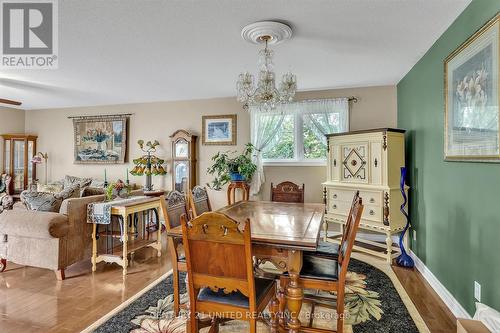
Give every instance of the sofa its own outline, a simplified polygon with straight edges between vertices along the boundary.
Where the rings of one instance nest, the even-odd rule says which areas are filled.
[[[16,203],[13,210],[4,211],[0,216],[0,271],[4,270],[8,260],[17,264],[49,269],[54,270],[59,281],[65,279],[65,268],[77,262],[91,257],[92,238],[91,240],[92,225],[87,223],[87,205],[94,202],[103,201],[105,197],[104,194],[100,194],[67,199],[63,200],[57,212],[30,210],[22,203]],[[142,190],[132,191],[132,195],[142,195]]]

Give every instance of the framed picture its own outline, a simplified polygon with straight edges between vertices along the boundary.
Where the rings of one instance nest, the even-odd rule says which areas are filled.
[[[444,150],[445,160],[452,161],[461,161],[500,162],[499,97],[500,93],[499,84],[500,14],[499,13],[445,59],[445,135]]]
[[[202,116],[202,143],[205,145],[236,145],[237,141],[237,114],[231,115],[204,116]]]
[[[119,164],[125,162],[126,147],[127,117],[119,116],[104,116],[102,117],[85,117],[73,119],[74,131],[74,164]]]

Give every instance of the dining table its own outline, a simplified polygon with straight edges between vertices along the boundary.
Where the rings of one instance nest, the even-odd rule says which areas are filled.
[[[288,315],[286,319],[281,315],[280,328],[294,333],[298,333],[301,327],[301,323],[298,317],[302,306],[304,294],[299,282],[299,275],[302,268],[303,251],[317,251],[320,233],[322,227],[325,209],[325,205],[317,203],[294,203],[259,201],[240,201],[217,210],[242,223],[250,219],[252,247],[253,255],[258,263],[270,262],[279,270],[289,273],[290,281],[288,286],[279,288],[278,297],[280,304],[280,310],[288,309]],[[168,233],[169,237],[182,237],[182,228],[180,226],[171,229]]]

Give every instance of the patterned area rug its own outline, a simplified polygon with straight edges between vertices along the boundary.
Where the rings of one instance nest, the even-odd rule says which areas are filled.
[[[346,308],[348,312],[345,331],[357,333],[380,332],[387,332],[410,333],[428,330],[406,295],[401,295],[407,300],[404,302],[397,289],[390,278],[385,273],[373,266],[360,260],[351,259],[349,266],[349,272],[346,283]],[[103,333],[131,332],[136,333],[176,333],[185,332],[185,314],[177,318],[173,318],[173,297],[172,276],[170,275],[158,283],[129,305],[94,330],[94,332]],[[320,307],[315,307],[314,314],[313,326],[331,329],[335,328],[334,310]],[[220,327],[220,332],[248,332],[248,323],[239,321],[231,321]],[[304,304],[301,313],[301,319],[303,323],[309,321],[310,308],[309,304]],[[258,324],[258,332],[269,332],[269,328],[262,323]],[[188,300],[184,284],[180,287],[184,303]],[[417,325],[413,318],[417,318]],[[407,308],[408,304],[412,314]]]

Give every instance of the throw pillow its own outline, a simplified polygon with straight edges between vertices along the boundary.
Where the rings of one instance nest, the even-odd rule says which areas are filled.
[[[95,188],[104,188],[104,181],[96,180],[94,178],[89,186]]]
[[[40,192],[53,193],[53,194],[61,192],[63,189],[63,184],[54,183],[52,184],[39,184],[38,182],[37,187],[37,192]]]
[[[39,192],[23,191],[20,196],[22,202],[26,205],[27,209],[31,210],[51,212],[58,212],[62,203],[63,199],[62,198],[58,198],[52,193]]]
[[[61,198],[63,200],[71,198],[79,198],[81,194],[80,188],[80,184],[74,184],[72,185],[64,188],[64,190],[53,195],[57,198]]]
[[[80,196],[82,196],[83,192],[84,189],[91,184],[92,180],[92,178],[83,178],[72,176],[66,175],[64,181],[64,188],[70,187],[71,186],[75,184],[79,185],[81,191]]]
[[[85,188],[84,188],[82,192],[82,197],[86,197],[90,196],[101,195],[105,194],[105,189],[101,187],[95,187],[89,186]]]

